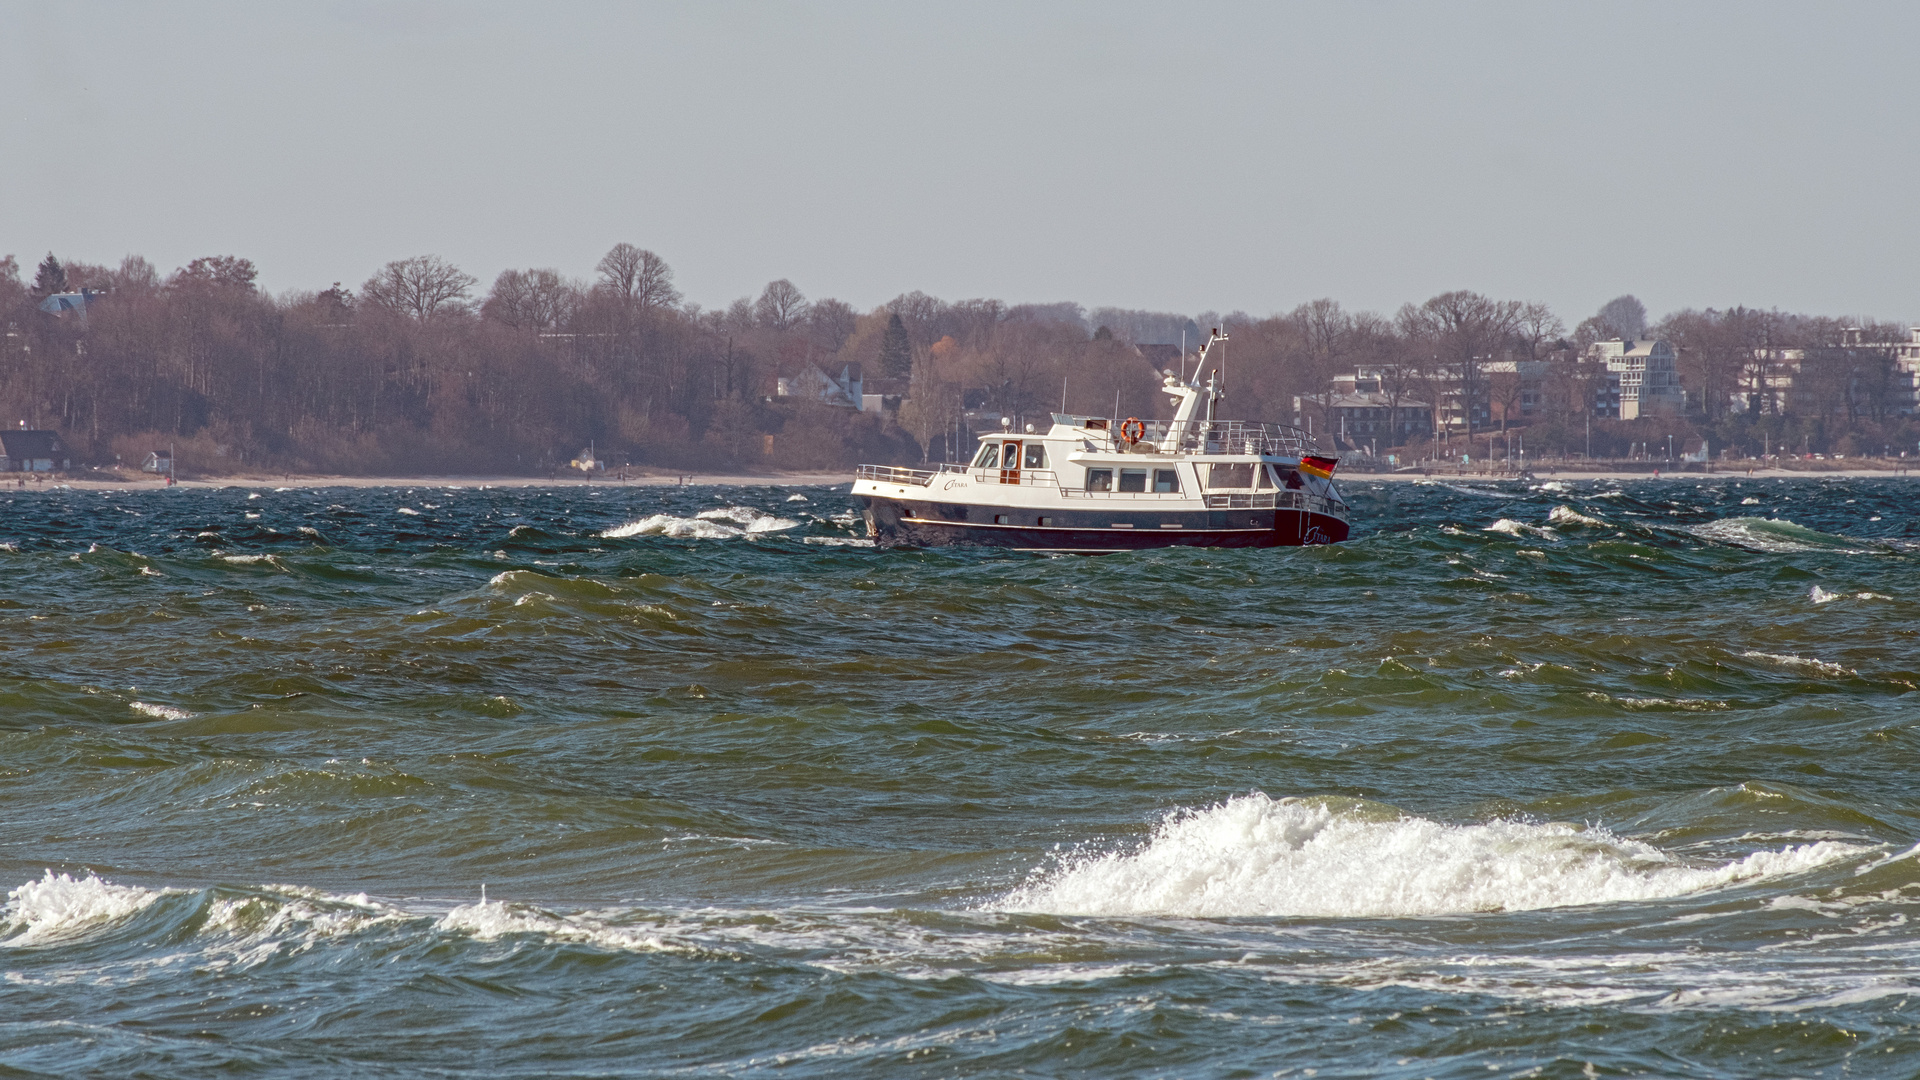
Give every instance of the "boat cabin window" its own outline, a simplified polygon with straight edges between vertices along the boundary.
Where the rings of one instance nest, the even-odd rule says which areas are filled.
[[[1044,445],[1037,443],[1031,443],[1026,446],[1025,453],[1024,467],[1031,469],[1042,469],[1046,467],[1047,462]]]
[[[1113,470],[1109,468],[1087,470],[1086,483],[1086,490],[1105,492],[1113,490]]]
[[[1207,486],[1211,488],[1250,488],[1254,486],[1254,463],[1215,463],[1210,465]]]
[[[990,469],[998,467],[999,448],[997,444],[989,443],[983,445],[975,461],[975,468]]]
[[[1147,476],[1145,469],[1120,469],[1119,492],[1145,492]]]
[[[1156,469],[1154,473],[1154,492],[1159,493],[1176,493],[1180,490],[1178,480],[1177,471],[1172,469]]]
[[[1102,418],[1095,418],[1086,420],[1083,426],[1085,430],[1094,431],[1103,431],[1108,430],[1109,424],[1109,420]]]

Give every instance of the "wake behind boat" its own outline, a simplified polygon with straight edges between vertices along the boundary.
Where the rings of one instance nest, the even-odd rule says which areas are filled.
[[[1056,413],[1046,433],[1012,431],[984,434],[972,462],[927,470],[862,464],[851,492],[861,503],[869,535],[878,545],[977,545],[1028,550],[1095,553],[1169,546],[1244,547],[1299,546],[1340,542],[1349,536],[1348,508],[1331,479],[1338,460],[1318,452],[1307,432],[1288,426],[1214,419],[1221,393],[1216,372],[1199,382],[1211,346],[1227,339],[1216,329],[1203,349],[1191,380],[1167,372],[1164,389],[1177,406],[1172,421],[1152,421]]]

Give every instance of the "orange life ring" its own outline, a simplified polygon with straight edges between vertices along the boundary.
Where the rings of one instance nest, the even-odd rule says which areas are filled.
[[[1136,418],[1129,418],[1120,425],[1120,436],[1130,443],[1137,443],[1143,439],[1146,433],[1146,426],[1142,421]]]

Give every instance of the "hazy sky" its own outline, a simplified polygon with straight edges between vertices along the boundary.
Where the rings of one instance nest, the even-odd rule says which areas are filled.
[[[249,256],[270,291],[357,284],[388,259],[437,252],[488,282],[505,267],[550,266],[581,277],[619,240],[659,251],[689,299],[720,306],[777,278],[866,308],[915,287],[935,295],[1267,314],[1322,295],[1381,312],[1456,287],[1551,303],[1572,324],[1618,293],[1635,292],[1656,316],[1678,307],[1737,304],[1904,319],[1920,316],[1920,4],[988,4],[30,4],[1,0],[0,252],[107,262],[138,252],[168,271],[201,254]]]

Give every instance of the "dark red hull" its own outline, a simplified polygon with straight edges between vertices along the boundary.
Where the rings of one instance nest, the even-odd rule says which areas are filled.
[[[882,546],[970,546],[1070,552],[1112,552],[1176,546],[1217,547],[1254,547],[1307,546],[1345,541],[1349,534],[1349,523],[1337,517],[1302,509],[1156,510],[1122,504],[1082,510],[1048,510],[1043,525],[1036,510],[862,497],[869,536]]]

